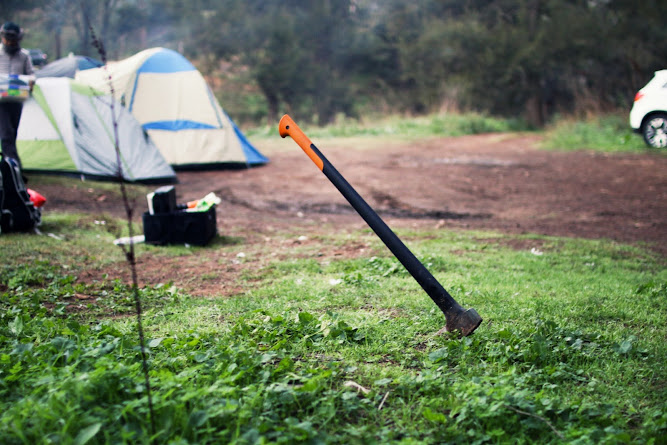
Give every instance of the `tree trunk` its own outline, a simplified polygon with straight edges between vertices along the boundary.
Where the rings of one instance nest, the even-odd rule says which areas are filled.
[[[277,120],[278,109],[279,105],[279,101],[278,97],[274,94],[267,94],[265,91],[265,97],[267,101],[268,106],[267,119],[268,125],[274,125]]]
[[[543,127],[546,121],[543,104],[540,98],[539,94],[532,94],[526,101],[524,107],[524,117],[526,121],[530,126],[534,127],[539,128]]]
[[[54,34],[55,56],[55,60],[62,58],[62,34],[61,29],[57,29]]]

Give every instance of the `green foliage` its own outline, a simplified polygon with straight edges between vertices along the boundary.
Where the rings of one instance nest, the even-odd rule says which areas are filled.
[[[545,133],[546,137],[543,146],[546,148],[562,150],[592,150],[608,152],[644,152],[648,149],[641,136],[632,132],[627,122],[627,116],[611,115],[606,115],[582,120],[564,119],[556,120]]]
[[[237,296],[194,298],[168,284],[141,288],[158,443],[658,443],[667,433],[667,415],[664,410],[667,297],[667,276],[661,259],[647,251],[608,242],[527,236],[515,237],[492,233],[400,231],[400,235],[460,303],[477,309],[485,321],[472,337],[435,336],[445,318],[392,256],[368,232],[312,238],[303,257],[258,265]],[[0,272],[0,434],[3,443],[151,443],[148,410],[132,305],[132,288],[110,277],[85,284],[76,277],[98,264],[97,251],[113,256],[114,245],[99,242],[99,225],[81,223],[64,241],[49,237],[0,236],[0,248],[8,252],[23,244],[23,253],[7,256]],[[361,237],[369,246],[369,256],[327,261],[314,254],[335,245],[358,242]],[[45,214],[45,224],[55,226],[62,217]],[[141,248],[137,255],[161,255],[157,249]],[[540,246],[541,256],[530,251],[533,245]],[[216,252],[226,245],[210,246]],[[171,254],[190,255],[176,249]]]
[[[104,41],[110,59],[124,58],[147,47],[162,46],[180,50],[211,78],[217,96],[244,122],[276,121],[280,113],[288,112],[301,121],[322,125],[333,122],[339,114],[354,118],[370,113],[430,114],[445,109],[472,111],[523,119],[533,126],[543,126],[555,116],[629,109],[634,93],[648,81],[655,70],[662,69],[667,53],[667,30],[661,18],[667,13],[665,2],[545,0],[476,0],[463,2],[435,0],[402,1],[334,0],[323,2],[243,0],[193,0],[187,3],[173,0],[149,0],[131,2],[80,0],[5,1],[0,8],[4,16],[20,21],[28,31],[24,43],[26,47],[40,47],[48,52],[51,60],[71,52],[93,55],[90,28]]]
[[[528,131],[529,127],[521,121],[512,119],[500,119],[476,113],[444,113],[418,117],[386,116],[375,119],[365,119],[361,121],[351,119],[341,118],[329,125],[323,126],[314,126],[306,124],[301,127],[311,138],[372,137],[385,136],[396,138],[420,138],[434,136],[454,136],[498,132]],[[266,138],[275,137],[276,130],[275,125],[270,127],[250,128],[245,131],[248,136],[254,138]]]

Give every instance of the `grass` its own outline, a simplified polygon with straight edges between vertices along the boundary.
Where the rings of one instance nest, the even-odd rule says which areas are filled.
[[[375,148],[417,139],[433,137],[452,137],[472,134],[535,131],[519,119],[505,119],[492,117],[477,113],[448,113],[417,117],[388,116],[376,119],[358,120],[341,118],[336,123],[323,127],[305,125],[301,126],[305,133],[313,140],[337,141],[351,147],[361,148],[368,147]],[[604,152],[632,152],[636,153],[661,152],[648,148],[644,143],[642,137],[631,130],[625,114],[619,113],[612,113],[581,119],[566,117],[557,118],[542,131],[538,132],[543,138],[541,148],[551,150],[588,150]],[[276,138],[277,122],[275,126],[256,127],[245,130],[248,137],[269,153],[283,149],[289,145]]]
[[[244,266],[231,285],[240,290],[234,295],[196,298],[171,283],[152,283],[141,289],[158,435],[151,437],[131,287],[110,274],[91,282],[79,279],[91,270],[118,270],[125,258],[112,239],[126,234],[125,223],[108,216],[48,213],[40,230],[45,235],[1,234],[2,261],[0,268],[0,435],[2,444],[85,443],[402,443],[665,443],[667,424],[666,400],[667,274],[663,259],[641,248],[600,241],[462,231],[399,231],[400,236],[459,302],[478,311],[485,320],[473,337],[434,336],[444,323],[443,315],[372,233],[329,231],[292,248],[292,255],[265,256],[266,239],[259,246],[241,237],[219,237],[207,248],[136,246],[139,258],[160,256],[222,267],[230,257]],[[526,131],[522,124],[473,114],[447,115],[408,119],[392,117],[370,122],[341,121],[327,128],[303,127],[310,138],[355,141],[354,147],[376,147],[412,139],[486,132]],[[621,117],[608,116],[579,122],[560,120],[543,133],[544,148],[646,152],[640,137],[629,133]],[[251,138],[280,151],[276,127],[247,131]],[[74,184],[85,193],[118,193],[117,184]],[[367,249],[355,259],[327,256],[333,247],[350,251],[361,242]],[[302,234],[280,233],[269,242],[277,249]],[[202,270],[201,281],[215,279],[215,267]],[[132,186],[129,191],[141,199],[147,190]]]
[[[448,113],[417,117],[388,116],[375,119],[359,120],[341,117],[334,123],[323,127],[301,124],[295,119],[305,133],[313,140],[348,140],[353,138],[356,146],[360,145],[385,146],[392,141],[402,141],[420,139],[431,137],[450,137],[484,133],[526,131],[528,127],[519,120],[503,119],[491,117],[478,113]],[[268,126],[246,129],[245,134],[252,140],[256,141],[262,147],[268,146],[270,151],[275,144],[275,140],[277,133],[277,122],[275,126]]]
[[[584,149],[605,152],[645,152],[650,150],[645,144],[641,135],[634,133],[629,126],[627,115],[609,114],[610,115],[596,116],[581,120],[576,120],[572,118],[558,119],[547,129],[546,136],[543,146],[548,149],[567,150],[579,150]]]
[[[249,261],[236,282],[242,290],[230,297],[195,298],[169,283],[156,283],[141,289],[158,434],[151,439],[130,287],[112,277],[86,284],[76,278],[87,270],[123,261],[107,227],[122,224],[96,225],[86,216],[47,214],[44,225],[62,238],[4,233],[0,238],[3,260],[0,270],[0,434],[3,443],[188,443],[663,443],[667,433],[666,391],[667,281],[664,259],[642,249],[610,242],[465,231],[397,231],[405,242],[462,305],[476,308],[485,321],[472,337],[434,336],[445,321],[441,313],[374,235],[366,230],[344,234],[335,230],[310,240],[289,260]],[[249,260],[260,247],[236,238],[219,240],[197,253],[203,258],[217,251],[246,253]],[[361,243],[368,246],[363,256],[337,259],[326,254],[334,247]],[[138,246],[138,257],[165,254],[192,257],[180,247]],[[300,235],[283,232],[270,241],[277,246]],[[95,300],[81,300],[80,295],[95,296]]]

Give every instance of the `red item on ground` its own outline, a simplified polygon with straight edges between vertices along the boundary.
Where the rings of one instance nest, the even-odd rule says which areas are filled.
[[[36,208],[40,208],[41,207],[46,203],[46,199],[44,196],[37,192],[27,187],[27,191],[29,195],[31,201]]]

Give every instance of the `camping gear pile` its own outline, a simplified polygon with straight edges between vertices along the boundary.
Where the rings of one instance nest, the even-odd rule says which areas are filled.
[[[5,232],[30,231],[40,224],[41,220],[41,212],[40,208],[45,202],[45,198],[38,193],[26,188],[19,166],[16,160],[11,158],[5,158],[4,156],[0,158],[0,233]]]
[[[177,52],[163,48],[153,48],[141,52],[127,59],[106,64],[88,57],[72,55],[49,64],[40,70],[31,96],[26,95],[17,140],[18,151],[24,172],[76,175],[86,179],[121,180],[131,182],[166,184],[178,182],[173,169],[206,169],[263,165],[268,161],[245,137],[219,104],[202,75],[190,62]],[[196,201],[176,206],[174,187],[157,189],[149,200],[149,211],[143,215],[145,242],[156,244],[185,243],[195,245],[206,245],[216,235],[216,205],[221,201],[212,193]]]

